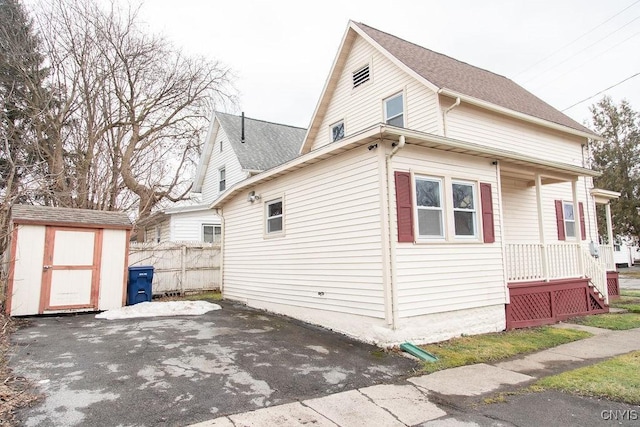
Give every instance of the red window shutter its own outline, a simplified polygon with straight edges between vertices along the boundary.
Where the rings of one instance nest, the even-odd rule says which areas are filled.
[[[557,227],[558,240],[564,241],[566,239],[564,223],[563,210],[563,204],[561,200],[555,200],[555,207]]]
[[[398,242],[414,242],[413,223],[413,210],[411,192],[411,173],[395,171],[395,183],[397,210],[398,238]]]
[[[580,225],[581,235],[582,240],[586,240],[586,226],[585,221],[584,206],[583,202],[579,202],[579,209]]]
[[[484,243],[491,243],[495,242],[495,236],[494,219],[492,197],[491,184],[487,183],[480,183],[481,203],[482,216],[483,236]]]

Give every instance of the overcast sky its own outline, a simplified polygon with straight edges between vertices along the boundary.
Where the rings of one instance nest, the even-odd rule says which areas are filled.
[[[146,0],[140,16],[152,31],[162,33],[187,51],[221,61],[234,70],[241,103],[232,113],[243,111],[250,117],[304,127],[308,125],[349,20],[361,22],[430,49],[508,77],[560,110],[570,106],[640,72],[640,0],[484,0],[396,1],[365,0],[294,1],[274,0],[266,1]],[[635,110],[640,110],[640,75],[606,92],[617,102],[624,98],[630,101]],[[590,117],[588,107],[603,96],[599,95],[564,112],[581,123]]]

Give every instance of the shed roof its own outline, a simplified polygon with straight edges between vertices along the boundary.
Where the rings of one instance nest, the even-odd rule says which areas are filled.
[[[243,169],[260,171],[267,170],[297,157],[307,129],[275,123],[245,117],[245,142],[241,143],[242,123],[242,117],[225,113],[216,112],[216,116],[227,135],[231,145]]]
[[[26,205],[14,205],[12,208],[12,219],[13,223],[30,224],[81,226],[89,226],[99,228],[121,228],[126,229],[133,228],[129,218],[125,213],[119,212],[57,207]]]
[[[597,136],[594,132],[570,118],[506,77],[460,61],[443,54],[430,50],[387,33],[361,23],[353,23],[384,49],[422,77],[441,89],[446,89],[503,107],[512,110]]]

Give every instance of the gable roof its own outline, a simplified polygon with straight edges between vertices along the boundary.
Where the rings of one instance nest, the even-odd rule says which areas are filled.
[[[425,48],[364,24],[351,21],[350,22],[315,112],[307,136],[308,141],[315,133],[318,125],[317,121],[326,109],[322,98],[331,95],[331,86],[337,82],[337,75],[345,61],[356,34],[361,36],[407,72],[420,80],[433,90],[451,97],[464,97],[464,101],[505,113],[511,111],[518,113],[520,118],[532,117],[538,119],[536,123],[583,136],[600,138],[597,134],[564,114],[531,93],[508,78]],[[303,150],[309,148],[306,141]]]
[[[243,169],[250,170],[266,170],[288,161],[297,156],[297,155],[307,129],[275,123],[245,117],[245,142],[241,143],[242,117],[225,113],[216,112],[216,116],[229,139],[231,145]]]
[[[267,170],[286,162],[299,155],[300,148],[306,133],[306,129],[302,128],[245,117],[245,142],[241,142],[242,130],[242,117],[222,112],[215,112],[212,121],[194,181],[194,191],[200,191],[202,186],[215,140],[214,129],[214,123],[217,122],[227,136],[230,144],[243,170],[258,172]]]
[[[17,224],[32,224],[82,226],[101,228],[118,228],[129,229],[133,227],[127,214],[122,212],[69,208],[28,205],[13,205],[11,212],[11,217],[13,222]]]
[[[579,131],[591,133],[592,131],[575,121],[526,90],[508,78],[430,50],[376,29],[361,23],[354,23],[387,51],[421,76],[432,83],[440,89],[448,89],[516,111],[556,123]]]

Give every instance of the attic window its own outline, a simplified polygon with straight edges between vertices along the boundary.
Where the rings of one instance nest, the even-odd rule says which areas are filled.
[[[370,80],[370,71],[369,64],[367,64],[367,65],[353,72],[353,88],[355,88],[365,83]]]
[[[334,142],[344,138],[345,132],[344,125],[344,121],[339,121],[341,122],[336,123],[331,127],[332,137],[332,142]]]

